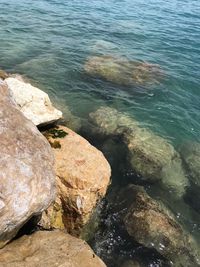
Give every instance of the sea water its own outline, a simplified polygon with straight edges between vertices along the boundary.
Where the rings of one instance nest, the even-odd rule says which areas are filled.
[[[166,139],[176,147],[189,141],[200,142],[200,2],[195,0],[87,0],[0,0],[0,67],[8,72],[24,74],[37,86],[48,93],[56,106],[64,111],[69,109],[73,114],[79,118],[83,126],[88,120],[89,113],[96,110],[102,105],[112,107],[135,118],[143,125]],[[164,77],[161,82],[147,86],[128,86],[119,85],[85,74],[84,65],[88,57],[105,55],[158,64],[164,73]],[[113,215],[107,214],[104,219],[106,223],[101,231],[101,240],[96,236],[92,243],[94,249],[112,266],[110,258],[114,257],[112,248],[108,253],[107,245],[115,247],[109,238],[113,224]],[[199,219],[192,220],[180,205],[179,212],[190,229],[194,229],[194,236],[198,235],[200,224]],[[133,250],[129,251],[127,245],[122,247],[123,240],[118,247],[119,252],[125,257],[129,257]],[[116,178],[113,174],[112,181],[117,186],[123,186],[123,180],[126,175]],[[116,245],[116,235],[120,240],[120,232],[113,236]],[[112,150],[107,152],[113,157]],[[94,144],[98,146],[98,144],[93,137]],[[119,173],[116,166],[115,173]]]

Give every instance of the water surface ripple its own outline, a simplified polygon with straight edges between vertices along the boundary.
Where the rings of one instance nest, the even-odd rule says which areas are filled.
[[[35,1],[25,0],[0,0],[0,67],[8,71],[24,74],[31,79],[42,89],[49,93],[56,105],[65,111],[67,105],[73,113],[84,121],[88,119],[88,114],[103,105],[111,106],[136,118],[143,124],[172,142],[175,147],[189,140],[200,142],[200,2],[196,0],[111,0],[73,0],[69,1],[59,0],[39,0]],[[83,67],[88,57],[97,55],[110,55],[118,57],[124,57],[130,60],[146,61],[160,65],[165,75],[161,83],[142,87],[136,86],[124,87],[89,76],[84,71]],[[198,229],[200,225],[185,216],[184,220]]]

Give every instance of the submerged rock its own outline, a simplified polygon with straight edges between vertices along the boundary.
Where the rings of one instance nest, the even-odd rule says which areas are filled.
[[[128,208],[127,213],[124,219],[125,226],[130,236],[131,236],[139,243],[143,245],[148,248],[153,248],[157,250],[160,254],[168,259],[174,266],[179,267],[183,266],[187,267],[194,266],[192,267],[200,266],[200,259],[190,237],[187,235],[181,226],[175,219],[171,212],[162,204],[154,200],[146,193],[142,187],[132,185],[128,189],[132,191],[132,204]]]
[[[179,154],[167,140],[157,135],[150,130],[140,126],[136,120],[123,113],[121,113],[112,108],[106,107],[102,107],[95,112],[90,114],[90,119],[96,128],[97,132],[103,135],[110,136],[117,136],[121,137],[122,142],[126,145],[128,153],[128,159],[130,164],[134,171],[144,179],[150,182],[160,182],[164,186],[171,190],[175,191],[175,192],[179,198],[183,195],[188,184],[188,180],[184,172]]]
[[[21,112],[30,120],[36,125],[39,126],[52,123],[62,118],[62,112],[53,107],[53,106],[47,94],[44,92],[28,83],[23,82],[23,81],[16,78],[15,78],[10,77],[4,80],[7,84],[13,95],[13,97],[17,104]]]
[[[96,56],[89,58],[84,67],[85,71],[89,74],[96,77],[102,78],[108,81],[121,85],[125,85],[127,86],[137,84],[141,85],[150,84],[157,82],[160,77],[162,76],[161,71],[158,65],[152,64],[145,62],[133,61],[129,61],[125,59],[116,58],[111,56]]]
[[[78,235],[80,234],[83,227],[89,220],[94,209],[97,203],[105,194],[110,181],[111,171],[109,164],[101,152],[94,147],[86,140],[71,130],[63,126],[59,126],[59,127],[52,129],[45,134],[51,145],[54,153],[56,162],[55,165],[57,179],[58,195],[59,200],[57,200],[53,208],[48,209],[46,213],[46,219],[41,223],[44,228],[49,228],[49,224],[53,228],[63,228],[63,224],[70,233]],[[56,224],[56,220],[60,222],[60,226]],[[56,213],[62,220],[57,218]]]
[[[189,175],[192,181],[195,185],[200,186],[200,143],[194,142],[187,142],[181,147],[180,152],[185,164],[188,171],[188,175]]]
[[[0,267],[42,267],[46,266],[51,267],[105,267],[107,266],[102,262],[100,258],[96,256],[90,247],[83,241],[60,231],[41,231],[29,236],[24,236],[19,239],[12,242],[4,248],[0,250]]]
[[[32,216],[40,213],[48,207],[55,198],[55,177],[53,169],[54,160],[51,148],[48,143],[33,124],[32,122],[25,118],[23,114],[18,109],[10,97],[10,93],[6,84],[1,82],[0,83],[0,168],[0,247],[4,246],[9,241],[16,235],[18,231]]]

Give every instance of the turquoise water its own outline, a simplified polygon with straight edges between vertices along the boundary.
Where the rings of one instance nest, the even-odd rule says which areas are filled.
[[[49,93],[54,103],[64,111],[68,107],[75,116],[80,117],[83,125],[87,120],[89,113],[102,105],[108,105],[135,117],[143,124],[168,139],[176,146],[188,140],[199,141],[200,135],[200,2],[196,0],[175,0],[171,1],[157,0],[90,0],[74,0],[70,1],[58,0],[39,0],[35,1],[25,0],[0,0],[0,67],[8,71],[24,74],[42,89]],[[147,61],[151,63],[159,64],[165,75],[161,83],[149,86],[141,86],[123,87],[98,79],[89,77],[84,71],[83,67],[87,58],[96,55],[110,55],[124,57],[130,60]],[[186,216],[184,220],[189,224],[194,225],[199,232],[199,223],[192,221]]]

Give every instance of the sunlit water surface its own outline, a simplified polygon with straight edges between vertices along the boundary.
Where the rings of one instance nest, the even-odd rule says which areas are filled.
[[[81,121],[82,125],[87,122],[89,113],[104,105],[110,106],[127,113],[155,132],[167,139],[176,147],[187,141],[199,141],[200,131],[200,2],[196,0],[175,0],[171,1],[157,0],[90,0],[74,0],[70,1],[58,0],[39,0],[35,1],[25,0],[0,0],[0,67],[10,72],[25,74],[39,87],[48,93],[55,104],[67,114],[67,106]],[[95,55],[108,55],[159,64],[165,74],[163,79],[160,83],[149,86],[136,86],[124,87],[98,79],[89,77],[84,71],[83,67],[87,58]],[[96,252],[111,266],[115,266],[116,262],[111,260],[119,256],[125,259],[131,258],[138,251],[139,247],[129,243],[115,222],[116,216],[108,204],[107,212],[103,214],[103,229],[99,230],[91,243]],[[115,158],[113,165],[113,186],[111,185],[107,200],[112,203],[112,193],[117,187],[133,181],[127,170],[118,170],[118,161],[124,160]],[[200,225],[198,215],[189,216],[182,204],[177,204],[175,209],[185,224],[197,239]],[[143,251],[148,259],[152,259],[152,263],[147,260],[147,266],[161,266],[158,261],[154,263],[153,256]],[[90,137],[92,142],[103,150],[101,143]],[[106,156],[112,160],[113,156],[112,151],[105,151]],[[161,197],[155,189],[154,196]]]

